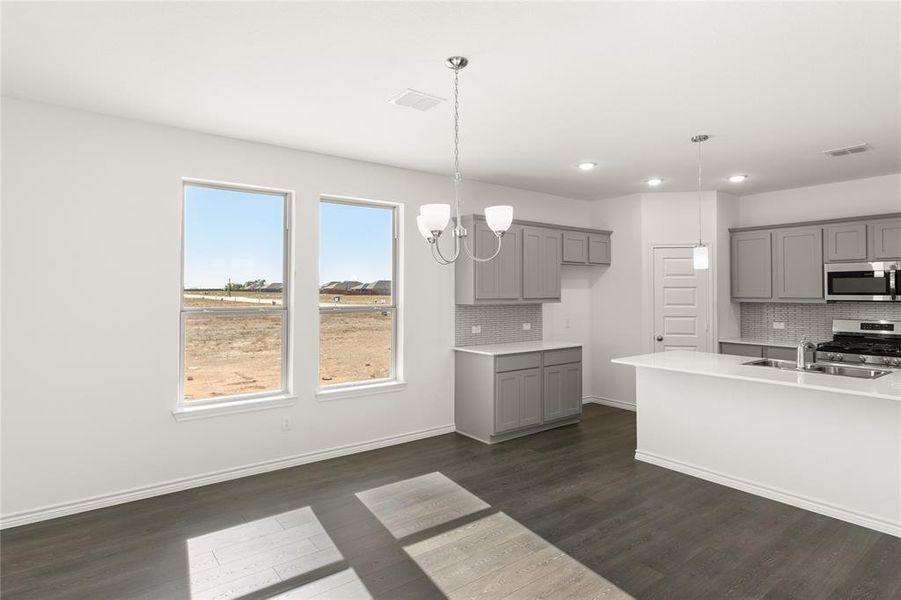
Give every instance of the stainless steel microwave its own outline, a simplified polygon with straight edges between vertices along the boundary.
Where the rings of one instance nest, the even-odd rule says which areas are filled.
[[[825,265],[825,297],[827,301],[899,301],[899,287],[901,276],[901,262],[863,262],[861,263],[834,263]]]

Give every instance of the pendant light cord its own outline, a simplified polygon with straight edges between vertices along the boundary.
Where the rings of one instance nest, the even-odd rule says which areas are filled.
[[[702,173],[701,145],[704,140],[702,139],[697,142],[698,148],[698,199],[697,197],[698,205],[698,228],[699,246],[702,246],[702,227],[701,204]]]

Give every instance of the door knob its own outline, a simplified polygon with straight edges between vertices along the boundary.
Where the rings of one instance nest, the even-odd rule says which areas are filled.
[[[657,335],[656,337],[656,341],[663,341],[663,339],[664,339],[662,335]]]

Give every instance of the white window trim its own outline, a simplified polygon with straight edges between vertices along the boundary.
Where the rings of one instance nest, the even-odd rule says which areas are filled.
[[[181,215],[179,308],[179,354],[178,387],[176,406],[172,411],[173,417],[178,421],[190,420],[221,415],[292,406],[297,401],[291,389],[291,367],[292,345],[291,327],[293,308],[291,301],[293,284],[292,253],[293,246],[292,219],[295,192],[286,189],[183,177],[180,204]],[[224,308],[184,308],[185,197],[188,186],[213,188],[228,191],[238,191],[279,196],[283,196],[283,276],[282,307]],[[262,314],[280,314],[282,322],[281,342],[281,389],[260,393],[232,395],[194,400],[185,400],[185,317],[191,314]]]
[[[393,310],[391,372],[389,377],[376,380],[364,380],[326,386],[321,385],[319,365],[320,352],[317,345],[317,385],[315,396],[319,401],[326,401],[366,396],[399,391],[406,388],[407,383],[403,378],[403,300],[401,271],[403,264],[402,256],[403,204],[392,202],[344,196],[322,195],[320,199],[320,206],[325,203],[345,204],[366,207],[390,208],[393,214],[392,291],[392,306],[386,308]],[[348,312],[384,311],[386,307],[378,305],[362,305],[356,307],[346,305],[340,306],[318,307],[317,317],[327,313]]]

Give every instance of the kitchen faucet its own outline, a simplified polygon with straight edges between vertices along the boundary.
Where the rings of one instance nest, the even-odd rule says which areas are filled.
[[[810,342],[808,338],[806,336],[802,337],[797,346],[796,361],[796,367],[800,370],[806,370],[808,365],[806,358],[806,354],[808,350],[816,350],[816,344]],[[816,359],[815,352],[814,354],[814,363]]]

